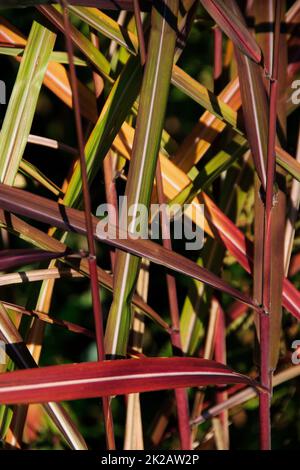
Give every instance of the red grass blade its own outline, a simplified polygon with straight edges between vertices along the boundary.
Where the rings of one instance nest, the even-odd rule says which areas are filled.
[[[147,258],[151,261],[192,277],[228,294],[257,310],[257,305],[246,295],[232,287],[226,282],[206,269],[199,266],[194,262],[149,240],[130,238],[129,234],[121,233],[121,235],[116,231],[116,237],[101,239],[103,242],[137,256]],[[81,211],[61,205],[50,200],[6,185],[0,184],[0,204],[2,208],[11,212],[30,217],[36,220],[47,223],[67,231],[72,231],[83,234],[86,233],[84,215]],[[96,232],[99,221],[96,217],[93,217],[94,232]]]
[[[75,5],[89,7],[94,7],[111,10],[124,10],[133,11],[133,0],[72,0],[72,5]],[[59,3],[59,0],[53,0],[53,2],[50,2],[47,0],[0,0],[0,6],[3,7],[15,8],[18,7],[31,7],[34,5],[39,5],[53,3]],[[150,9],[151,1],[143,0],[141,3],[140,7],[143,11],[147,11]]]
[[[23,403],[41,403],[49,401],[58,401],[133,393],[176,388],[234,383],[243,383],[256,387],[256,382],[248,377],[233,371],[225,366],[214,361],[196,358],[145,358],[141,359],[120,360],[62,365],[1,374],[0,379],[0,403],[10,404]]]
[[[204,7],[220,27],[240,50],[255,62],[259,64],[262,59],[262,54],[260,49],[254,38],[240,19],[222,0],[200,0]]]
[[[204,192],[201,196],[201,200],[205,205],[206,217],[214,233],[226,247],[231,254],[235,257],[240,264],[247,272],[252,273],[253,267],[253,245],[235,225],[214,203]],[[291,284],[289,280],[285,278],[283,282],[283,289],[282,296],[283,306],[296,318],[300,321],[300,292]]]
[[[0,255],[0,270],[6,270],[14,268],[19,266],[38,262],[47,261],[61,257],[65,256],[67,254],[63,252],[54,253],[56,252],[39,250],[35,249],[9,249],[7,250],[1,250]]]
[[[239,80],[242,103],[244,122],[248,140],[257,173],[264,189],[266,188],[266,170],[268,125],[267,124],[267,112],[268,106],[266,94],[262,78],[262,71],[260,67],[243,54],[235,47],[235,52],[238,68],[239,77],[243,78]],[[245,26],[245,21],[235,1],[233,0],[227,0],[227,4],[234,13]]]
[[[66,245],[38,229],[28,224],[11,213],[9,216],[1,210],[0,211],[0,225],[4,227],[13,233],[18,235],[39,248],[42,248],[48,251],[61,252],[68,249]],[[146,303],[136,294],[133,295],[133,304],[139,308],[147,315],[169,332],[169,325]],[[102,285],[109,290],[113,290],[113,277],[104,270],[97,266],[98,283]],[[86,276],[89,276],[89,268],[87,258],[81,258],[80,262],[80,266],[73,265],[70,257],[68,260],[68,265],[75,268]],[[64,268],[65,271],[70,269],[68,268]]]

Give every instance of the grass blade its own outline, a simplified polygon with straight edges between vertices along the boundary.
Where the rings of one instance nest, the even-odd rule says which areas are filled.
[[[0,136],[0,180],[8,184],[13,184],[26,145],[43,79],[55,41],[56,35],[34,21],[18,73],[14,88],[6,112]]]
[[[29,351],[26,347],[19,333],[9,318],[5,309],[0,302],[0,335],[2,339],[7,345],[6,351],[17,364],[19,368],[29,368],[36,367],[36,364]],[[51,403],[51,399],[45,406],[46,411],[57,426],[69,444],[74,449],[86,450],[87,448],[84,440],[77,429],[75,425],[62,406],[56,403]]]
[[[97,122],[93,130],[90,135],[85,147],[85,151],[89,181],[91,182],[100,166],[120,128],[131,108],[138,92],[141,79],[141,68],[138,58],[132,56],[128,61],[125,67],[119,77],[116,81],[108,97]],[[81,179],[79,165],[75,166],[71,179],[63,201],[67,205],[72,206],[76,206],[81,193]]]
[[[10,249],[6,250],[2,250],[0,254],[0,271],[14,268],[18,266],[29,264],[37,262],[46,261],[64,256],[64,253],[60,252],[61,253],[48,252],[40,250],[32,249]]]
[[[148,54],[141,92],[137,122],[137,129],[135,134],[133,155],[131,161],[125,195],[128,207],[137,207],[137,204],[143,204],[148,207],[151,195],[157,158],[161,139],[164,118],[175,49],[177,29],[177,18],[178,2],[166,0],[162,4],[159,12],[154,4],[152,11],[150,40],[148,48]],[[105,352],[110,356],[125,356],[131,319],[131,296],[134,291],[140,262],[138,258],[120,252],[116,255],[114,286],[114,298],[109,314],[105,337]],[[137,213],[135,213],[130,222],[133,227],[136,223]],[[148,220],[144,220],[141,225],[145,229],[148,225]],[[123,224],[127,215],[121,213],[121,219]]]
[[[100,236],[100,240],[138,257],[144,257],[156,263],[178,272],[188,275],[228,294],[251,306],[256,310],[257,307],[248,296],[240,292],[233,288],[227,283],[204,268],[200,268],[197,264],[187,258],[172,251],[168,250],[149,240],[131,238],[129,233],[120,232],[113,229],[114,237],[104,239]],[[83,213],[75,209],[71,209],[44,198],[29,193],[21,190],[4,185],[0,185],[0,202],[2,207],[6,210],[44,222],[62,229],[66,231],[73,231],[78,233],[85,234],[86,232]],[[99,232],[98,219],[93,216],[94,231],[96,237]],[[99,233],[103,233],[103,227]],[[38,208],[43,207],[42,211]]]
[[[70,36],[75,45],[80,49],[87,59],[97,70],[103,76],[108,79],[109,79],[110,66],[108,61],[98,49],[79,31],[72,25],[70,25]],[[49,19],[63,34],[65,30],[63,17],[57,9],[51,6],[41,6],[37,7],[39,11]]]
[[[76,7],[72,5],[68,6],[69,11],[73,13],[77,16],[83,21],[85,21],[88,25],[112,40],[116,41],[120,45],[126,48],[129,52],[133,54],[137,54],[138,50],[138,44],[137,37],[132,33],[121,26],[115,21],[98,9],[94,8]]]
[[[44,233],[38,229],[30,225],[13,215],[10,215],[10,220],[7,220],[7,215],[0,211],[0,225],[10,231],[15,235],[30,243],[35,245],[39,248],[54,251],[63,251],[67,249],[66,245]],[[89,277],[89,270],[87,260],[82,258],[78,267],[78,263],[72,263],[71,258],[68,258],[68,267],[57,270],[51,271],[47,274],[47,270],[27,272],[27,277],[29,282],[31,281],[47,279],[55,279],[61,276],[72,277],[83,275]],[[133,304],[142,310],[148,317],[152,319],[168,331],[169,325],[147,304],[136,294],[133,297]],[[112,276],[102,269],[97,266],[98,280],[99,284],[112,291],[113,289],[113,280]],[[0,277],[5,286],[10,283],[25,282],[18,272]]]
[[[65,67],[59,63],[49,62],[44,78],[44,85],[48,88],[64,102],[68,107],[72,108],[72,93],[67,73]],[[78,80],[78,86],[80,94],[80,100],[82,115],[92,122],[96,122],[97,118],[97,113],[96,102],[93,93]],[[0,35],[1,40],[10,45],[21,45],[25,47],[27,41],[20,32],[1,16]],[[20,60],[17,56],[16,60]]]
[[[133,11],[133,0],[72,0],[72,4],[76,5],[89,6],[96,6],[99,8],[115,10],[123,9],[126,10]],[[24,7],[29,7],[37,5],[47,4],[52,3],[59,3],[58,0],[54,1],[46,0],[0,0],[1,7],[11,8]],[[143,0],[141,3],[141,7],[146,10],[150,9],[149,1]]]
[[[56,401],[71,400],[75,399],[133,393],[182,387],[201,386],[213,384],[244,383],[256,388],[256,382],[246,376],[237,373],[225,366],[216,362],[203,359],[193,358],[147,358],[136,360],[120,360],[63,365],[1,374],[0,379],[0,403],[12,404],[19,403],[37,403],[47,402],[50,397]],[[42,375],[39,370],[45,370]]]
[[[259,64],[262,59],[262,54],[260,49],[254,38],[250,33],[245,25],[235,13],[235,11],[228,7],[225,2],[218,0],[201,0],[201,2],[204,7],[220,27],[240,50],[255,62]]]

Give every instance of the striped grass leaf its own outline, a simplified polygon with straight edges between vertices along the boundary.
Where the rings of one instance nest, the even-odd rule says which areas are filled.
[[[25,44],[24,47],[16,47],[0,46],[0,54],[1,54],[14,57],[20,57],[24,54]],[[66,53],[65,52],[57,51],[53,51],[50,56],[50,57],[49,61],[63,64],[67,64],[68,62],[68,58]],[[87,62],[82,59],[78,57],[74,57],[74,64],[78,66],[87,66]]]
[[[205,321],[209,315],[212,296],[212,289],[208,288],[205,284],[195,280],[191,286],[184,302],[181,314],[180,330],[183,344],[184,350],[188,355],[192,355],[196,353],[196,349],[199,344],[200,339],[203,338]],[[212,272],[219,275],[224,256],[224,247],[215,240],[213,239],[208,239],[205,244],[202,256],[196,261],[200,266],[204,266]],[[199,314],[201,311],[201,318]]]
[[[295,225],[297,217],[297,213],[299,209],[300,199],[300,186],[299,182],[295,179],[293,179],[291,188],[289,204],[287,221],[285,230],[284,249],[284,263],[285,275],[287,276],[289,273],[290,264],[293,245],[295,234]],[[296,154],[296,159],[299,163],[300,159],[300,130],[299,128],[298,135]]]
[[[257,173],[264,189],[266,186],[266,164],[267,142],[267,115],[266,111],[268,108],[266,94],[264,87],[260,68],[237,50],[236,55],[239,73],[244,78],[240,82],[240,86],[243,110],[244,121],[247,137]]]
[[[142,85],[133,150],[125,193],[127,200],[128,208],[138,204],[149,205],[153,184],[158,152],[159,151],[174,55],[177,31],[177,24],[178,2],[166,0],[162,3],[162,7],[159,12],[154,4],[152,9],[150,38],[148,48],[147,60]],[[134,291],[140,264],[140,259],[121,252],[117,252],[114,273],[114,295],[108,318],[105,336],[105,346],[106,354],[113,356],[125,356],[131,320],[131,296]],[[136,223],[137,214],[133,214],[131,222],[133,227]],[[144,220],[142,224],[145,230],[148,224],[148,220]],[[126,214],[121,212],[121,219],[125,222]]]
[[[29,351],[26,347],[21,336],[8,316],[4,307],[0,302],[0,334],[1,338],[7,346],[5,351],[20,368],[32,368],[37,366]],[[75,425],[64,409],[60,404],[54,403],[49,400],[49,403],[45,404],[45,409],[68,443],[73,449],[83,450],[87,449],[85,442]]]
[[[77,155],[77,151],[75,148],[51,138],[47,138],[42,136],[31,134],[28,137],[28,143],[54,149],[63,151],[67,154],[74,155],[72,156]]]
[[[202,158],[209,149],[216,138],[226,127],[226,122],[217,118],[215,115],[208,111],[205,111],[201,116],[191,131],[179,146],[174,155],[173,160],[176,165],[184,171],[187,172]],[[218,96],[220,100],[230,106],[231,110],[238,111],[241,105],[238,77],[230,81]]]
[[[176,65],[173,66],[172,84],[207,110],[220,119],[223,120],[239,133],[242,131],[238,128],[238,122],[237,113],[227,104],[194,79]]]
[[[80,334],[90,338],[95,338],[94,332],[80,325],[58,318],[54,317],[51,315],[42,311],[34,310],[29,310],[19,305],[14,304],[9,302],[2,301],[2,304],[6,310],[6,311],[10,312],[11,311],[15,312],[19,315],[23,315],[38,319],[48,324],[58,326],[64,329],[73,333]],[[58,275],[58,271],[56,268],[57,273]]]
[[[8,230],[25,241],[34,245],[39,248],[56,252],[63,252],[68,248],[65,244],[46,234],[40,230],[28,224],[11,213],[9,221],[3,211],[0,211],[0,226]],[[81,259],[79,267],[77,262],[72,262],[70,257],[61,259],[68,265],[53,273],[51,269],[47,275],[46,270],[38,270],[31,272],[27,272],[27,277],[28,281],[37,281],[46,279],[55,279],[60,277],[60,272],[62,277],[77,277],[81,274],[89,278],[89,272],[87,260],[84,258]],[[148,317],[152,319],[166,330],[170,327],[156,312],[137,295],[135,294],[132,300],[134,305],[141,309]],[[97,267],[98,277],[98,281],[102,286],[111,291],[113,290],[113,279],[111,275],[99,267]],[[11,282],[24,282],[24,279],[16,272],[1,278],[4,283],[3,285],[7,285]]]
[[[96,8],[77,7],[73,5],[69,5],[68,9],[91,27],[105,36],[112,40],[117,42],[120,45],[124,47],[132,54],[137,54],[138,50],[138,41],[136,35],[132,33],[124,27],[119,25],[119,24],[103,12]]]
[[[90,136],[86,145],[85,150],[89,180],[91,182],[100,166],[102,160],[106,155],[113,141],[117,136],[122,124],[129,113],[138,95],[140,89],[142,77],[142,69],[138,57],[131,57],[128,60],[122,72],[114,84],[109,95],[96,124]],[[64,200],[65,205],[76,205],[81,189],[81,183],[79,167],[77,164],[70,180]],[[119,27],[117,23],[110,20],[109,25],[114,28],[115,35],[115,39],[119,37],[118,34]],[[186,7],[188,10],[194,2],[188,1]],[[133,41],[137,42],[136,36],[131,35]],[[123,127],[120,132],[123,134]],[[105,19],[106,23],[109,20]]]
[[[204,230],[209,236],[214,237],[217,235],[220,240],[246,271],[250,272],[252,264],[252,258],[251,243],[242,233],[213,202],[204,192],[200,199],[200,203],[205,203],[205,211]],[[189,179],[186,174],[182,171],[161,153],[160,154],[164,183],[164,188],[169,199],[173,199],[178,193],[182,189],[189,184]],[[300,318],[300,297],[295,287],[285,278],[283,293],[283,306],[297,318]],[[118,141],[118,149],[129,158],[128,149],[126,152],[120,147]],[[199,201],[194,199],[192,203],[194,209],[198,206]],[[127,133],[128,143],[131,143],[131,134]],[[278,154],[283,151],[277,147]],[[193,217],[193,210],[190,215]]]
[[[74,43],[84,55],[86,58],[96,69],[104,78],[111,80],[109,76],[110,70],[110,65],[108,61],[100,51],[92,44],[90,40],[85,37],[77,28],[70,24],[70,37]],[[50,6],[41,6],[37,9],[62,32],[65,32],[63,17],[61,13],[54,7]]]
[[[14,372],[0,375],[0,403],[14,404],[19,403],[44,403],[50,399],[58,401],[105,396],[187,387],[234,383],[244,383],[256,388],[257,384],[254,380],[244,375],[237,373],[225,366],[214,361],[196,358],[144,358],[135,360],[127,359],[110,361],[73,364]],[[40,373],[41,369],[44,373]]]
[[[132,56],[128,61],[120,75],[114,84],[104,106],[96,124],[90,135],[85,147],[85,151],[89,181],[91,182],[114,140],[131,108],[132,105],[138,93],[141,80],[141,67],[138,58]],[[66,205],[73,206],[77,203],[81,193],[81,175],[79,165],[76,165],[70,180],[65,196],[63,200]]]
[[[184,301],[181,317],[181,333],[185,347],[185,351],[189,354],[194,354],[197,346],[204,333],[203,316],[208,315],[211,302],[212,294],[211,289],[207,289],[203,283],[194,281]],[[214,238],[207,239],[202,251],[202,255],[197,261],[198,264],[203,265],[208,269],[216,274],[219,274],[224,260],[225,250],[225,246],[219,242],[217,234]],[[236,203],[235,193],[231,187],[239,187],[239,180],[244,182],[245,178],[244,172],[240,170],[235,172],[233,176],[227,173],[225,178],[220,200],[220,207],[224,213],[234,218],[237,215],[234,213],[239,211],[235,209]],[[201,317],[198,313],[201,312]]]
[[[208,419],[218,415],[221,411],[228,410],[244,403],[256,397],[255,389],[254,391],[251,387],[247,387],[240,390],[235,390],[228,399],[221,404],[217,404],[210,407],[205,408],[204,412],[194,420],[192,424],[201,424]],[[289,367],[275,374],[273,378],[273,387],[277,387],[279,385],[295,378],[299,376],[300,372],[300,365]]]
[[[205,193],[201,193],[199,200],[205,204],[206,212],[208,220],[216,234],[229,251],[238,261],[243,268],[248,272],[252,272],[253,266],[253,248],[252,244],[227,216],[223,213]],[[283,284],[282,300],[283,306],[297,318],[300,319],[300,296],[297,290],[288,279],[284,279]]]
[[[26,276],[23,275],[23,271],[19,272],[0,275],[0,286],[5,286],[18,284],[28,282],[48,281],[49,280],[64,279],[81,278],[85,275],[77,270],[67,267],[62,267],[58,268],[50,267],[47,269],[41,269],[25,271]],[[148,318],[152,320],[169,334],[170,332],[170,327],[167,322],[162,319],[155,311],[144,302],[141,299],[137,294],[133,298],[133,304],[139,307],[139,308]],[[113,280],[111,276],[104,271],[98,268],[101,274],[101,281],[98,282],[111,291],[113,290]],[[103,274],[104,272],[106,275],[105,280]],[[82,267],[82,271],[84,271],[84,264]],[[45,316],[45,311],[42,312]],[[39,318],[38,313],[37,316]]]
[[[42,351],[43,343],[45,332],[46,323],[34,316],[29,326],[26,322],[24,316],[22,316],[20,326],[21,331],[26,331],[26,345],[37,365],[39,364]],[[9,433],[5,441],[9,444],[22,447],[22,442],[26,420],[28,415],[28,405],[14,406],[12,422],[10,428],[10,435]],[[41,310],[45,313],[49,313],[54,287],[54,279],[43,279],[35,306],[36,310]],[[55,261],[52,259],[48,267],[49,271],[55,265]]]
[[[268,16],[274,25],[273,32],[267,34],[268,42],[263,44],[271,75],[271,79],[268,89],[269,102],[268,115],[268,131],[266,167],[267,177],[262,210],[262,203],[258,206],[258,211],[255,215],[259,225],[263,225],[262,235],[255,240],[255,250],[262,251],[262,261],[255,256],[254,269],[254,279],[257,271],[262,278],[261,303],[263,307],[263,313],[259,317],[259,328],[258,332],[260,351],[260,380],[262,385],[270,391],[268,395],[260,394],[259,406],[260,418],[260,441],[262,450],[269,450],[271,446],[271,417],[270,413],[272,385],[272,375],[277,365],[279,354],[281,336],[282,302],[282,288],[284,276],[284,239],[281,235],[282,228],[285,224],[286,205],[285,186],[285,175],[276,173],[276,166],[275,149],[277,133],[280,121],[283,126],[282,131],[286,130],[286,114],[284,105],[279,108],[279,90],[285,88],[285,72],[279,75],[279,63],[284,56],[279,51],[286,42],[281,40],[281,24],[284,19],[283,3],[276,0],[268,2],[267,8]],[[258,20],[265,20],[265,15],[260,16],[258,11]],[[262,197],[261,192],[257,192],[256,197]],[[267,112],[262,108],[259,113]],[[274,188],[277,182],[278,188]]]
[[[167,272],[166,274],[167,290],[170,316],[172,328],[171,343],[175,355],[177,349],[180,355],[183,353],[180,331],[180,315],[177,290],[175,277]],[[189,421],[189,407],[187,393],[186,389],[179,389],[175,391],[175,397],[177,413],[179,436],[181,450],[185,449],[190,450],[192,447],[192,442]],[[162,233],[164,234],[162,243],[165,248],[172,251],[172,242],[170,236],[170,230],[167,212],[166,210],[162,210],[160,214],[160,220]],[[158,157],[156,171],[156,184],[158,200],[159,204],[165,204],[166,200],[164,192],[160,161]]]
[[[247,149],[247,145],[244,140],[240,135],[236,134],[228,145],[221,150],[204,165],[199,165],[195,166],[190,170],[189,175],[192,181],[169,203],[171,207],[173,204],[180,204],[189,203],[198,195],[201,190],[207,190],[214,181],[243,155]]]
[[[138,394],[130,394],[127,396],[126,419],[124,438],[124,450],[144,450],[144,440],[142,422],[140,395]],[[143,342],[146,325],[141,311],[135,307],[132,325],[132,334],[130,344],[136,351],[142,353],[143,349]],[[136,292],[144,299],[142,300],[147,301],[149,288],[149,264],[148,260],[144,259],[142,261],[141,268],[138,279]]]
[[[258,66],[242,55],[238,52],[241,73],[243,76],[249,78],[246,86],[246,79],[242,80],[241,94],[245,97],[241,100],[247,104],[244,107],[244,115],[248,117],[245,121],[246,134],[251,148],[254,154],[259,156],[255,160],[256,167],[262,182],[266,183],[265,167],[266,137],[262,129],[267,129],[267,119],[261,121],[257,114],[257,107],[263,103],[262,109],[267,109],[267,103],[266,96],[261,77],[261,72]],[[172,83],[196,102],[213,114],[219,119],[223,120],[239,133],[244,135],[244,130],[240,125],[238,118],[237,112],[191,77],[178,67],[174,66],[172,78]],[[297,179],[299,179],[300,173],[300,166],[298,162],[280,147],[276,144],[276,160],[279,165],[290,173]],[[259,143],[259,140],[263,143],[262,147]]]
[[[44,77],[44,85],[48,88],[64,102],[67,106],[72,108],[72,93],[67,72],[64,66],[55,62],[50,61]],[[78,87],[80,95],[81,114],[92,122],[96,122],[97,118],[97,114],[96,101],[93,92],[86,87],[78,79]],[[21,33],[5,19],[1,16],[0,33],[0,37],[2,41],[10,45],[21,45],[25,47],[27,41]],[[15,58],[18,62],[21,59],[15,56]]]
[[[133,0],[72,0],[72,5],[87,6],[96,6],[100,8],[112,10],[117,10],[122,9],[126,10],[133,11]],[[54,2],[47,0],[0,0],[0,7],[11,8],[30,7],[34,6],[52,3],[58,3],[58,1]],[[142,9],[147,11],[150,7],[150,1],[142,0],[141,5]]]
[[[44,76],[55,41],[56,37],[54,33],[34,21],[32,27],[15,83],[6,112],[0,135],[0,180],[8,184],[13,184],[16,175],[21,161],[34,116],[36,106]]]
[[[197,100],[196,101],[207,109],[217,113],[219,109],[219,118],[224,119],[234,127],[237,125],[234,114],[232,114],[230,107],[227,107],[222,101],[219,103],[217,98],[204,87],[174,64],[172,72],[172,84],[177,87],[185,93]],[[75,7],[70,6],[69,9],[78,15],[83,20],[87,21],[88,24],[112,39],[116,40],[121,45],[126,47],[129,52],[136,53],[138,46],[138,41],[136,36],[128,31],[125,32],[118,24],[106,15],[95,9]],[[188,6],[190,9],[193,2],[189,2]],[[134,52],[132,49],[133,45]]]
[[[123,251],[140,258],[144,257],[155,263],[160,264],[168,268],[186,275],[203,282],[234,297],[256,309],[257,307],[248,296],[232,287],[226,282],[204,268],[199,267],[196,263],[173,251],[168,250],[154,242],[149,240],[132,238],[129,233],[111,226],[109,230],[113,229],[114,237],[101,236],[107,224],[99,221],[100,220],[93,216],[93,222],[95,237],[99,237],[100,240]],[[0,187],[0,202],[2,207],[6,210],[17,214],[26,216],[38,221],[63,229],[65,231],[71,231],[82,234],[86,234],[86,229],[84,221],[84,215],[81,211],[61,205],[42,197],[34,195],[28,192],[1,184]]]
[[[255,62],[259,64],[262,59],[262,54],[260,48],[247,28],[235,11],[223,1],[219,0],[201,0],[201,2],[204,7],[220,27],[241,51]]]
[[[19,166],[19,171],[33,180],[37,182],[42,186],[48,190],[57,197],[63,197],[63,191],[58,186],[39,170],[36,166],[24,159],[22,159]]]

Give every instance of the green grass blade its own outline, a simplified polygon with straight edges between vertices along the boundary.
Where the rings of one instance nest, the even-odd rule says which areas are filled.
[[[15,57],[22,57],[24,53],[25,46],[23,47],[11,47],[1,46],[0,49],[0,54]],[[51,62],[55,62],[63,64],[68,64],[68,59],[67,54],[66,52],[58,51],[53,51],[50,56],[50,60]],[[87,62],[84,60],[78,57],[74,57],[74,64],[78,66],[87,66]]]
[[[226,170],[239,158],[244,154],[248,146],[244,139],[240,135],[236,134],[230,143],[209,160],[206,164],[201,165],[202,161],[200,160],[200,164],[193,166],[189,173],[189,175],[192,181],[170,202],[170,205],[175,204],[179,204],[190,203],[201,190],[205,190],[220,176],[222,172]]]
[[[174,64],[172,78],[172,84],[177,87],[177,88],[220,119],[225,121],[235,130],[241,134],[241,130],[238,126],[237,113],[232,108],[217,97],[205,87],[198,82],[177,66]]]
[[[101,11],[95,8],[78,7],[70,5],[68,7],[69,11],[73,13],[90,26],[110,39],[116,41],[120,45],[126,48],[129,52],[133,54],[137,54],[138,50],[138,41],[136,36],[125,28],[121,26],[115,21]]]
[[[41,87],[56,37],[54,33],[34,21],[32,27],[15,83],[5,116],[0,136],[0,181],[9,184],[13,184],[27,141],[34,116],[35,110]]]
[[[97,122],[89,138],[85,147],[85,151],[89,181],[92,181],[103,160],[106,155],[130,110],[137,95],[141,81],[141,67],[138,57],[130,57],[123,71],[116,81],[108,97]],[[74,206],[78,201],[81,191],[81,176],[78,164],[74,170],[64,200],[64,204]]]
[[[21,172],[28,176],[30,178],[36,181],[52,193],[57,197],[62,197],[63,193],[61,189],[45,175],[31,163],[23,159],[22,159],[19,166]]]
[[[161,138],[172,69],[176,38],[178,2],[166,0],[160,13],[154,6],[152,12],[152,23],[146,68],[141,92],[133,152],[126,189],[127,203],[129,207],[134,204],[142,204],[149,205],[153,185],[154,175]],[[140,263],[139,258],[118,251],[115,264],[114,297],[109,314],[105,338],[105,353],[113,356],[125,356],[131,320],[131,298],[134,291]],[[144,228],[148,226],[148,221],[144,220]],[[134,216],[131,222],[135,224]],[[170,20],[174,24],[169,24]]]
[[[70,32],[71,38],[73,42],[81,51],[87,59],[100,73],[103,76],[107,79],[111,80],[109,76],[110,70],[110,65],[108,61],[102,53],[93,45],[91,41],[74,26],[70,24]],[[59,10],[60,8],[59,6],[55,7],[49,6],[41,6],[37,9],[54,24],[60,31],[64,33],[64,24],[63,17]]]

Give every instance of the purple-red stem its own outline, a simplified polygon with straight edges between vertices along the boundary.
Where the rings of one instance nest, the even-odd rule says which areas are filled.
[[[189,411],[187,394],[186,389],[176,389],[175,394],[177,409],[179,434],[180,436],[181,450],[191,450],[191,432],[189,420]],[[167,273],[166,276],[168,296],[172,326],[171,342],[173,347],[182,353],[182,348],[180,336],[180,315],[178,305],[176,282],[174,276]],[[164,194],[160,159],[158,158],[156,170],[156,182],[158,199],[159,203],[162,208],[160,212],[163,246],[172,251],[172,245],[171,241],[168,217],[164,205],[166,202]]]
[[[214,91],[215,93],[219,93],[218,86],[218,81],[220,80],[222,73],[223,62],[222,53],[223,52],[222,47],[222,31],[219,26],[216,25],[213,29],[214,37],[214,67],[213,71],[214,85]]]
[[[227,361],[226,346],[226,336],[225,315],[220,303],[218,301],[218,308],[216,324],[215,330],[214,347],[215,360],[221,363],[226,365]],[[225,410],[220,413],[220,418],[222,425],[223,431],[223,435],[226,445],[230,444],[229,443],[228,434],[228,412],[229,411]],[[217,392],[216,402],[221,403],[227,399],[228,395],[227,391],[223,392]]]
[[[144,66],[146,61],[146,50],[145,41],[142,22],[141,17],[140,1],[138,0],[133,0],[134,10],[135,19],[139,44],[140,57],[141,61],[141,65]]]
[[[87,233],[87,238],[89,254],[88,259],[94,320],[95,324],[97,351],[99,361],[103,361],[105,357],[103,327],[103,320],[102,309],[99,290],[98,279],[96,255],[93,226],[91,211],[91,203],[89,191],[85,154],[83,132],[80,111],[79,95],[75,68],[73,59],[74,55],[73,46],[70,36],[70,23],[67,8],[67,4],[65,0],[61,0],[61,4],[63,8],[63,16],[65,28],[65,34],[70,72],[70,81],[72,92],[74,114],[79,154],[81,173],[85,220]],[[106,431],[106,439],[109,450],[115,449],[114,433],[113,428],[112,416],[108,397],[102,398],[104,420]]]
[[[276,0],[275,13],[275,22],[273,54],[272,75],[270,80],[269,103],[269,122],[267,152],[267,172],[265,202],[264,241],[263,274],[263,312],[260,319],[260,336],[261,358],[261,383],[270,393],[260,392],[260,441],[262,450],[269,450],[271,447],[271,425],[270,414],[272,379],[272,374],[269,367],[270,331],[271,286],[272,226],[272,212],[274,193],[274,186],[276,165],[275,154],[277,113],[278,76],[281,12],[282,5],[280,0]]]

